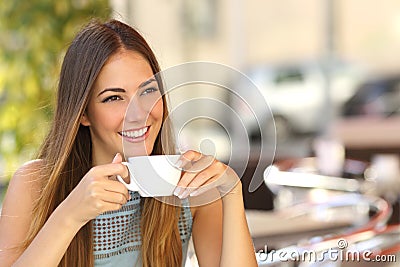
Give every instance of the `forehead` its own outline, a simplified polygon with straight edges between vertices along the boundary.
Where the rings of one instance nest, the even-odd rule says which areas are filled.
[[[118,87],[122,88],[129,87],[136,87],[140,84],[153,76],[153,73],[150,65],[146,59],[139,53],[133,51],[125,50],[124,51],[120,51],[110,57],[106,62],[102,68],[96,80],[94,85],[94,89],[100,90],[106,87]]]

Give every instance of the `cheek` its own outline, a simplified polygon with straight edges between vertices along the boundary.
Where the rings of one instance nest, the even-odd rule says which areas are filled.
[[[152,118],[155,120],[160,122],[161,123],[163,116],[163,104],[162,100],[159,100],[154,106],[150,113]]]
[[[115,109],[108,109],[96,110],[94,118],[94,122],[92,126],[97,128],[98,129],[110,129],[114,130],[115,129],[120,125],[123,120],[124,112],[120,112],[118,111],[119,109],[117,108]]]

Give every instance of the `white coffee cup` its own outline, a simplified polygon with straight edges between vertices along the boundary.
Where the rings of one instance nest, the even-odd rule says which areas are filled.
[[[126,183],[121,176],[117,175],[117,179],[126,186],[128,190],[139,192],[141,196],[145,197],[168,196],[172,196],[178,182],[181,176],[181,169],[176,165],[181,155],[155,155],[153,156],[141,156],[128,158],[128,162],[123,162],[128,168],[130,176],[130,183]]]

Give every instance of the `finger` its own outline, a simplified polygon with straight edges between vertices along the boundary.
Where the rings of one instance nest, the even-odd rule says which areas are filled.
[[[181,158],[183,158],[183,160],[190,161],[196,161],[200,159],[203,155],[200,153],[196,151],[192,150],[189,150],[184,153],[183,153]]]
[[[108,179],[108,177],[116,175],[120,175],[123,177],[128,177],[129,173],[127,167],[121,163],[109,163],[111,164],[106,164],[93,167],[90,171],[94,176],[99,177],[103,177]]]
[[[103,213],[109,211],[113,211],[120,210],[122,208],[123,204],[109,202],[103,201],[102,204],[103,202],[102,208],[102,212],[100,213]]]
[[[179,168],[186,172],[199,172],[205,169],[214,163],[215,159],[214,157],[208,155],[204,155],[194,151],[194,153],[190,155],[200,155],[200,157],[195,156],[185,157],[185,155],[182,155],[178,161],[177,164]]]
[[[187,187],[187,186],[198,173],[204,169],[204,167],[207,167],[207,162],[203,162],[202,158],[196,162],[195,161],[186,163],[186,164],[183,165],[186,166],[184,171],[177,185],[179,187]],[[190,168],[189,166],[188,168],[189,164],[190,163]]]
[[[193,166],[193,165],[192,161],[201,159],[202,154],[192,150],[190,150],[181,155],[181,156],[177,162],[176,165],[183,170],[181,177],[174,191],[174,196],[179,196],[184,192],[185,188],[191,181],[195,176],[197,173],[193,171],[189,171]]]
[[[208,185],[209,185],[209,188],[213,187],[218,186],[218,180],[224,173],[224,169],[218,168],[219,164],[213,163],[215,164],[213,164],[197,174],[190,182],[187,186],[185,191],[182,193],[181,198],[185,198],[195,191],[197,191],[200,187],[204,187]]]
[[[188,168],[184,171],[187,172],[193,172],[198,173],[203,171],[208,168],[212,166],[216,160],[215,159],[214,157],[206,155],[203,155],[201,158],[196,161],[192,161],[191,164],[190,168]]]
[[[120,193],[108,191],[105,191],[100,195],[100,199],[105,202],[116,204],[125,205],[128,200],[125,195]]]
[[[115,157],[113,158],[112,163],[122,163],[122,157],[120,153],[116,153]],[[115,175],[107,177],[109,178],[109,179],[117,181],[117,176]],[[128,183],[129,181],[130,180],[125,178],[127,177],[124,177],[124,181],[125,180],[129,180],[127,181]]]
[[[132,199],[128,191],[128,190],[121,182],[112,180],[108,180],[105,185],[104,191],[113,192],[123,194],[126,198],[128,200]]]
[[[198,173],[202,172],[206,169],[210,167],[215,160],[213,157],[209,156],[203,156],[203,157],[196,161],[191,161],[191,166],[186,169],[183,174],[178,184],[178,185],[183,186],[187,186]]]
[[[201,159],[203,156],[202,154],[198,152],[193,150],[189,150],[182,154],[180,158],[177,163],[178,167],[185,171],[191,168],[192,167],[192,163]]]
[[[203,159],[199,161],[194,163],[192,167],[188,170],[184,172],[181,178],[178,183],[178,186],[183,187],[190,187],[194,185],[199,185],[196,183],[201,183],[201,181],[205,182],[206,180],[215,175],[219,173],[216,169],[209,165],[209,160],[207,159]],[[198,180],[198,182],[194,183],[193,182],[194,180]]]
[[[198,187],[207,180],[212,177],[218,174],[217,169],[212,167],[215,160],[212,156],[203,156],[199,161],[194,162],[190,168],[184,172],[180,180],[177,185],[177,187],[174,192],[174,196],[175,195],[182,198],[184,191],[186,191],[185,195],[190,195],[188,194],[196,188],[192,188],[192,186]],[[199,179],[196,183],[192,184],[193,180],[196,180]],[[190,189],[186,187],[191,187]],[[189,189],[189,193],[187,193],[188,191]]]
[[[122,157],[120,153],[116,153],[115,157],[113,158],[112,163],[121,163],[122,161]]]
[[[198,192],[202,192],[206,191],[216,186],[216,182],[218,181],[219,175],[210,176],[206,175],[202,177],[197,177],[202,175],[200,173],[199,175],[195,177],[182,194],[179,196],[181,199],[186,198],[190,195],[190,196],[194,196],[198,194]],[[200,190],[205,189],[204,191]]]
[[[173,193],[176,196],[180,198],[182,198],[181,196],[184,192],[185,191],[187,186],[196,175],[198,173],[190,172],[183,172],[181,178],[176,187]]]
[[[218,177],[213,177],[204,184],[202,185],[198,188],[190,192],[189,196],[194,197],[202,194],[212,189],[219,191],[218,190],[217,188],[218,184]]]
[[[210,180],[215,180],[218,176],[219,178],[219,173],[215,172],[212,168],[207,168],[207,169],[197,174],[190,182],[187,186],[187,190],[188,188],[191,192],[192,191],[203,185],[204,185],[210,182]]]

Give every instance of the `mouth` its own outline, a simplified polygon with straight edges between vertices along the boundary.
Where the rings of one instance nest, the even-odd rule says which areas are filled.
[[[125,131],[118,132],[118,134],[128,141],[131,142],[138,142],[142,141],[146,139],[149,133],[150,126],[145,126],[145,127],[137,129],[123,130]]]

